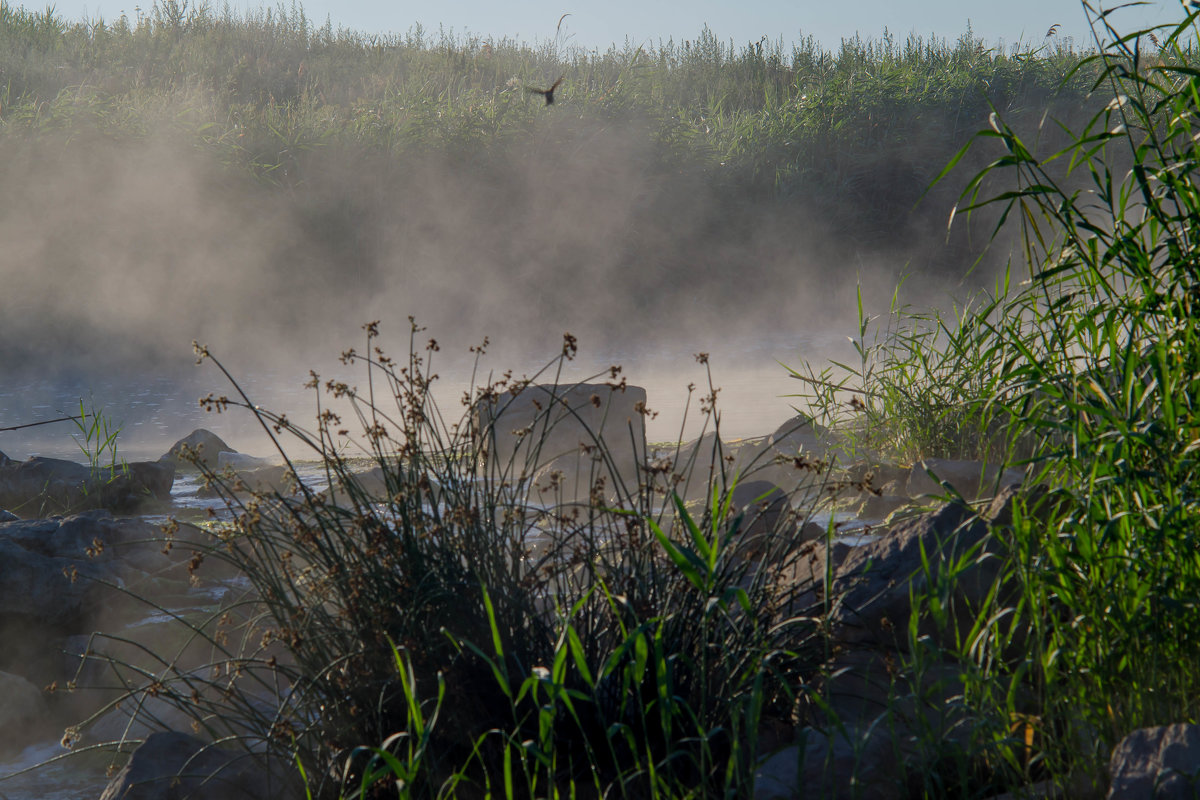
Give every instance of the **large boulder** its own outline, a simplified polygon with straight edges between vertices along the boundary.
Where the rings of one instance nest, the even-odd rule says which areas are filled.
[[[834,572],[830,595],[838,601],[830,616],[834,637],[842,644],[906,648],[908,623],[912,613],[911,599],[940,581],[946,570],[954,569],[953,595],[947,599],[949,629],[937,632],[931,619],[922,620],[920,631],[953,641],[955,626],[970,625],[1001,573],[1006,548],[1001,539],[992,535],[993,529],[1011,524],[1012,506],[1019,498],[1019,486],[1009,486],[994,498],[988,508],[981,511],[959,502],[947,503],[929,513],[899,523],[860,546],[849,548]],[[1046,495],[1044,489],[1035,489],[1022,497],[1029,507],[1037,507]]]
[[[304,797],[304,791],[293,766],[277,761],[268,761],[261,756],[231,751],[210,745],[191,735],[175,732],[159,732],[151,735],[133,752],[127,764],[113,778],[101,796],[101,800],[234,800],[285,800]]]
[[[1135,730],[1121,740],[1113,750],[1110,761],[1111,782],[1107,800],[1195,800],[1200,797],[1200,726],[1187,723]]]
[[[202,466],[213,472],[218,469],[221,453],[237,454],[237,452],[214,433],[205,429],[198,429],[173,444],[167,452],[159,458],[159,462],[172,464],[176,469],[183,471],[195,470]]]
[[[98,587],[94,580],[101,576],[101,570],[82,555],[77,558],[58,556],[24,546],[22,542],[0,535],[0,620],[9,628],[18,620],[28,621],[31,630],[79,631],[93,606]],[[8,527],[23,524],[10,522],[0,526],[0,534]]]
[[[967,500],[993,496],[1007,487],[1020,484],[1025,476],[1015,469],[1001,470],[998,466],[978,461],[931,458],[915,463],[907,480],[906,492],[910,497],[937,496],[945,495],[948,487]]]
[[[598,383],[528,385],[516,393],[508,392],[482,399],[476,403],[473,413],[479,451],[485,460],[489,474],[515,479],[523,475],[531,478],[541,468],[553,462],[560,470],[587,476],[595,469],[611,480],[613,471],[624,480],[636,479],[640,463],[645,457],[645,389],[635,386]],[[603,441],[604,448],[596,448],[599,441]]]
[[[756,769],[753,799],[758,800],[798,800],[816,796],[826,800],[896,800],[909,796],[900,779],[899,762],[892,738],[884,728],[859,729],[844,727],[836,731],[827,732],[809,728],[801,732],[801,741],[769,756]]]
[[[5,646],[0,652],[0,669],[24,675],[40,686],[64,678],[62,651],[67,636],[92,631],[99,620],[118,625],[131,615],[144,614],[146,606],[112,586],[124,586],[140,596],[149,596],[148,575],[171,568],[184,578],[178,582],[187,587],[185,568],[191,551],[179,546],[165,556],[160,529],[141,520],[113,518],[108,511],[95,510],[65,518],[0,522],[0,629],[6,633]]]
[[[177,553],[173,558],[162,554],[161,529],[157,526],[136,518],[116,518],[106,509],[95,509],[67,517],[19,521],[0,526],[0,537],[29,551],[53,558],[64,558],[109,568],[114,576],[121,577],[133,570],[148,572],[161,570],[181,558]]]
[[[26,518],[71,513],[88,509],[104,508],[123,513],[135,512],[159,504],[170,502],[175,470],[170,464],[151,462],[137,462],[94,470],[89,466],[61,459],[35,457],[23,462],[9,462],[0,466],[0,505]]]
[[[773,483],[762,480],[751,480],[738,483],[730,494],[730,506],[735,518],[740,518],[738,529],[739,548],[743,555],[753,558],[766,555],[774,542],[791,546],[820,537],[821,531],[818,525],[810,523],[802,526],[799,515],[794,511],[785,492]]]

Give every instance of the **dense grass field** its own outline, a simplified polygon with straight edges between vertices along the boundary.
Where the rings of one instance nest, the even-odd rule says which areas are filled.
[[[114,21],[71,22],[55,14],[0,5],[0,110],[5,134],[141,136],[164,123],[228,163],[253,169],[267,181],[296,184],[305,180],[305,162],[319,149],[343,149],[379,155],[442,149],[472,158],[538,134],[548,117],[540,99],[525,90],[565,77],[557,99],[585,130],[632,118],[642,120],[665,161],[721,172],[727,186],[745,191],[772,191],[783,197],[819,190],[834,191],[850,205],[866,203],[884,185],[903,209],[993,107],[1009,116],[1080,107],[1094,74],[1076,72],[1084,52],[1055,38],[1010,52],[995,52],[968,30],[958,41],[883,38],[846,40],[832,53],[812,41],[727,43],[707,29],[691,40],[587,52],[563,40],[530,44],[438,35],[415,28],[404,35],[369,35],[315,23],[295,4],[243,15],[167,1]]]
[[[622,350],[649,339],[687,338],[699,318],[720,316],[722,333],[753,336],[755,320],[769,319],[795,333],[829,325],[830,308],[852,308],[856,277],[876,286],[883,303],[904,273],[915,293],[956,291],[983,249],[991,220],[945,229],[958,188],[946,182],[924,194],[948,159],[996,109],[1018,129],[1047,141],[1063,138],[1051,120],[1083,121],[1095,72],[1083,59],[1088,49],[1057,38],[999,53],[970,31],[954,41],[886,37],[848,40],[831,52],[813,41],[732,43],[705,29],[694,39],[586,52],[566,40],[529,43],[430,34],[373,35],[321,26],[295,5],[239,14],[201,5],[158,3],[129,17],[83,22],[0,4],[0,141],[8,154],[0,180],[12,187],[4,237],[13,244],[3,279],[31,299],[11,319],[15,334],[0,342],[0,362],[66,365],[90,340],[103,338],[135,364],[186,359],[193,337],[227,352],[241,348],[228,326],[255,318],[262,351],[312,351],[324,341],[298,319],[355,320],[336,334],[349,339],[363,319],[475,305],[462,347],[486,335],[544,349],[568,329],[592,346],[616,338]],[[987,285],[1008,260],[1007,241],[994,249],[967,285]],[[90,312],[98,295],[121,302],[122,325]],[[164,317],[158,300],[184,284],[193,300]],[[54,279],[54,296],[22,267],[31,252]],[[545,326],[513,324],[530,300],[543,309]],[[430,314],[421,320],[445,336],[463,320]],[[564,76],[553,107],[526,88],[547,86]],[[130,330],[180,328],[179,336],[148,341]],[[603,298],[603,311],[580,307],[578,297]],[[979,169],[993,156],[980,151],[965,166]],[[481,305],[468,287],[483,289],[491,301]]]

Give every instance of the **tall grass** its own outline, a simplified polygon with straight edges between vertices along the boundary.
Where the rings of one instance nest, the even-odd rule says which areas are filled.
[[[614,796],[746,794],[753,782],[760,730],[788,725],[807,679],[825,655],[819,625],[778,576],[799,558],[792,546],[793,518],[750,542],[741,535],[755,515],[731,507],[731,492],[741,476],[716,474],[707,502],[687,505],[675,492],[689,478],[670,456],[650,458],[644,439],[636,438],[632,473],[604,438],[579,453],[583,497],[566,496],[561,475],[541,468],[553,458],[538,452],[562,399],[553,399],[526,430],[536,445],[506,461],[483,455],[512,422],[480,422],[479,403],[503,404],[532,380],[556,384],[575,343],[568,336],[560,359],[531,379],[487,381],[464,397],[464,415],[448,421],[430,397],[436,342],[422,349],[416,325],[408,360],[396,363],[375,347],[378,326],[367,327],[367,353],[345,352],[344,360],[364,366],[364,390],[313,376],[318,425],[312,431],[255,406],[243,394],[206,400],[214,411],[242,407],[256,415],[288,461],[316,458],[328,486],[322,491],[296,480],[291,491],[244,494],[236,477],[208,473],[235,516],[212,529],[215,541],[179,527],[172,546],[196,549],[190,570],[197,578],[224,562],[253,587],[246,598],[201,620],[181,620],[196,644],[211,648],[204,660],[156,658],[136,668],[95,650],[120,675],[124,704],[175,706],[216,741],[272,751],[299,764],[314,796]],[[810,486],[825,479],[809,470],[797,470]],[[619,368],[602,375],[620,392]]]
[[[922,37],[849,39],[830,52],[808,37],[792,43],[762,40],[738,46],[705,28],[695,40],[652,42],[588,51],[561,37],[535,44],[413,29],[404,34],[366,34],[314,23],[297,4],[239,14],[172,0],[112,21],[69,22],[50,10],[35,13],[0,3],[0,128],[9,135],[26,131],[135,136],[165,128],[205,146],[229,163],[252,167],[270,181],[302,181],[305,154],[327,147],[391,155],[417,147],[467,153],[538,135],[565,135],[561,125],[551,129],[524,87],[567,76],[561,94],[580,123],[592,130],[630,119],[646,126],[668,161],[699,165],[727,178],[728,185],[800,196],[820,190],[847,196],[847,205],[866,202],[892,216],[905,213],[945,158],[971,134],[991,106],[1035,119],[1050,104],[1071,115],[1083,103],[1090,76],[1076,71],[1086,53],[1067,40],[1015,45],[1008,52],[988,47],[968,30],[957,42]],[[884,188],[890,197],[872,200]]]
[[[974,455],[1024,467],[1044,489],[1017,503],[1012,521],[994,531],[1008,546],[1004,570],[989,604],[950,654],[960,665],[976,734],[960,751],[1001,783],[1014,788],[1044,779],[1071,797],[1103,792],[1108,755],[1118,739],[1137,727],[1198,720],[1200,637],[1195,605],[1200,587],[1197,503],[1198,380],[1197,251],[1200,211],[1197,181],[1200,79],[1188,60],[1196,32],[1194,15],[1174,29],[1120,33],[1113,12],[1087,7],[1098,40],[1111,43],[1079,65],[1080,73],[1096,74],[1093,91],[1107,103],[1058,150],[1024,139],[998,108],[969,147],[987,152],[994,161],[969,181],[958,214],[998,207],[1001,221],[1020,230],[1023,280],[1003,281],[994,293],[956,315],[896,312],[874,346],[860,344],[863,364],[800,372],[832,408],[847,397],[834,390],[843,380],[863,393],[861,440],[906,455]],[[929,781],[924,790],[936,796],[966,796],[981,783]],[[995,196],[986,188],[997,175],[1016,189]],[[927,608],[944,607],[947,594],[915,598]],[[974,435],[974,448],[960,446],[965,434]]]

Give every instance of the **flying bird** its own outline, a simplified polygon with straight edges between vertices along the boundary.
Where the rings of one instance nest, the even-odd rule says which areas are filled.
[[[1056,23],[1052,25],[1046,33],[1045,38],[1049,38],[1055,36],[1060,25]]]
[[[526,87],[530,93],[542,95],[545,99],[545,104],[548,105],[555,103],[554,93],[558,87],[562,84],[565,77],[565,73],[548,89],[543,90],[533,87]]]

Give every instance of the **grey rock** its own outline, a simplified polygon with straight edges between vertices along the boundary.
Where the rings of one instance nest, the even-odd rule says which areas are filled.
[[[221,451],[217,457],[217,470],[231,469],[238,471],[244,471],[276,466],[277,462],[271,459],[257,457],[246,454],[227,451]]]
[[[768,446],[788,456],[794,456],[801,452],[823,457],[825,451],[824,440],[829,434],[829,430],[818,424],[810,417],[804,414],[798,414],[778,427],[768,439]]]
[[[1001,571],[1003,549],[983,516],[959,503],[949,503],[932,512],[900,523],[870,543],[850,549],[834,575],[832,593],[839,603],[831,614],[835,638],[845,644],[866,644],[905,649],[913,593],[919,594],[949,563],[965,557],[970,565],[958,574],[951,605],[956,618],[951,625],[969,625]],[[921,633],[953,638],[953,631],[936,631],[931,621],[922,621]],[[999,509],[1012,500],[1012,488],[999,499]]]
[[[134,512],[156,503],[169,502],[175,471],[170,465],[153,462],[137,462],[94,471],[88,466],[61,459],[36,457],[23,462],[13,462],[0,466],[0,505],[15,510],[24,518],[41,517],[96,508],[105,508],[121,512]]]
[[[1166,726],[1139,729],[1129,734],[1115,746],[1110,760],[1111,783],[1107,800],[1195,800],[1200,797],[1200,726],[1187,724],[1174,724]]]
[[[884,520],[893,512],[910,504],[911,500],[908,496],[885,494],[876,495],[868,494],[857,511],[857,517],[862,520],[876,522]]]
[[[731,494],[730,503],[736,518],[741,518],[737,534],[744,553],[752,557],[757,553],[761,553],[780,537],[794,530],[796,520],[787,496],[783,490],[772,482],[761,480],[751,480],[736,485]]]
[[[1002,471],[997,465],[991,465],[978,461],[942,459],[931,458],[915,463],[907,481],[907,493],[910,497],[941,496],[947,493],[943,483],[949,484],[959,495],[968,500],[994,495],[1005,488],[1021,483],[1024,477],[1023,473],[1010,469]]]
[[[82,557],[75,559],[50,555],[26,548],[10,537],[0,537],[0,620],[9,625],[19,620],[27,621],[32,627],[63,631],[78,631],[93,607],[99,586],[93,580],[102,574],[98,567]],[[21,524],[8,522],[6,527]]]
[[[226,750],[205,743],[196,737],[176,732],[161,732],[150,735],[132,754],[128,763],[111,781],[101,796],[101,800],[233,800],[285,800],[303,797],[303,790],[293,768],[278,762],[268,762],[260,756]]]
[[[40,689],[24,678],[7,672],[0,672],[0,730],[11,731],[29,731],[43,726],[47,716],[47,705]],[[21,737],[21,745],[27,744],[31,737]]]
[[[892,738],[886,730],[875,728],[862,733],[853,727],[830,733],[809,728],[802,732],[801,742],[773,754],[760,765],[755,774],[754,800],[799,800],[816,797],[826,800],[887,800],[903,798],[908,796],[897,779],[898,771]]]
[[[218,467],[218,460],[221,453],[237,453],[237,451],[224,442],[220,437],[206,429],[197,429],[171,446],[167,453],[160,457],[158,461],[172,464],[179,470],[195,470],[201,465],[214,472]]]
[[[564,457],[587,457],[601,439],[610,461],[605,462],[606,472],[614,472],[608,483],[618,477],[627,481],[636,481],[640,464],[646,454],[644,419],[646,393],[644,388],[629,385],[619,388],[601,383],[530,385],[515,394],[507,392],[478,402],[472,413],[479,451],[483,457],[489,474],[515,480],[521,476],[532,477],[544,466]]]
[[[269,466],[241,471],[226,469],[217,474],[219,483],[202,486],[197,492],[197,496],[203,498],[216,498],[228,493],[239,494],[252,493],[269,495],[273,494],[292,495],[296,484],[291,478],[291,472],[285,466]]]

